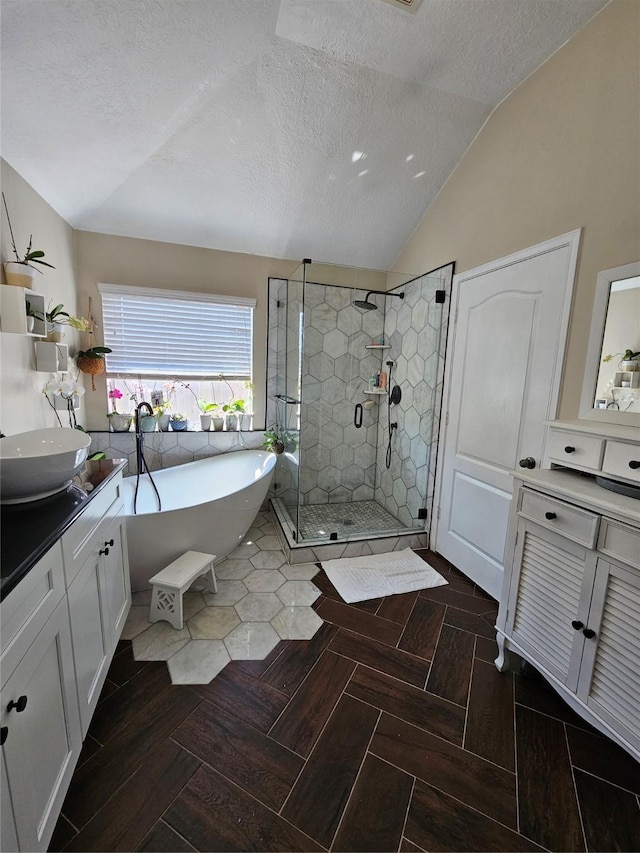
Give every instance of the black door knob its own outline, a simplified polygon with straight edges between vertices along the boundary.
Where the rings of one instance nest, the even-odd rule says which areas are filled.
[[[519,466],[528,469],[532,469],[536,467],[536,460],[532,457],[527,457],[518,461]]]
[[[629,467],[634,470],[640,468],[640,461],[636,460],[631,460],[629,463]]]
[[[585,638],[590,639],[594,638],[596,634],[597,633],[593,630],[588,628],[584,628],[582,632],[585,637]]]
[[[575,452],[575,447],[571,446],[565,446],[564,451],[569,454]]]
[[[578,620],[574,620],[570,623],[575,630],[579,630],[583,628],[584,626],[582,622]]]
[[[557,518],[557,516],[555,512],[547,511],[549,512],[545,512],[545,518],[548,520],[552,520]]]
[[[8,735],[8,727],[4,726],[0,727],[0,746],[4,745],[7,739]]]
[[[99,555],[108,555],[109,553],[109,549],[108,547],[104,547],[106,548],[100,550],[99,553]]]
[[[22,694],[17,701],[10,701],[7,706],[7,711],[10,711],[15,708],[17,712],[23,712],[27,704],[27,696]]]
[[[113,538],[108,541],[105,541],[105,547],[109,546],[113,547],[114,545],[114,540]]]

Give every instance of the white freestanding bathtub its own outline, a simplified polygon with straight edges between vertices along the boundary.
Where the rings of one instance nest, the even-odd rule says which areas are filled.
[[[268,451],[246,450],[226,454],[151,472],[161,498],[163,508],[159,512],[156,496],[147,474],[140,476],[135,515],[133,509],[136,476],[128,477],[123,480],[123,495],[127,527],[128,548],[132,589],[139,590],[148,586],[151,577],[187,550],[194,550],[214,554],[219,560],[237,547],[252,524],[266,496],[276,463],[276,456]]]

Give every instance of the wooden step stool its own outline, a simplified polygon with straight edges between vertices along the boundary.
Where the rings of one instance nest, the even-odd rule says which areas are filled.
[[[180,631],[183,627],[183,594],[199,576],[208,575],[208,590],[213,593],[217,593],[217,584],[212,561],[215,559],[215,555],[193,551],[188,551],[150,579],[153,591],[150,613],[150,621],[154,623],[160,620],[165,620],[171,623],[174,628]]]

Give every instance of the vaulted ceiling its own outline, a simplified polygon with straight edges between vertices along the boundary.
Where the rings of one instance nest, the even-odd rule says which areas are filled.
[[[385,0],[2,0],[2,155],[74,228],[247,253],[388,269],[494,107],[606,4],[606,0],[423,0],[413,12]]]

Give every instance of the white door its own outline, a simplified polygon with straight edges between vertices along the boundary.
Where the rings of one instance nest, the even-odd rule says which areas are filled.
[[[517,468],[520,460],[530,457],[538,468],[542,456],[545,431],[544,420],[555,417],[563,361],[571,296],[580,232],[576,231],[454,277],[445,384],[445,434],[439,461],[440,513],[433,547],[493,597],[500,598],[503,573],[503,560],[512,488],[511,471]]]

